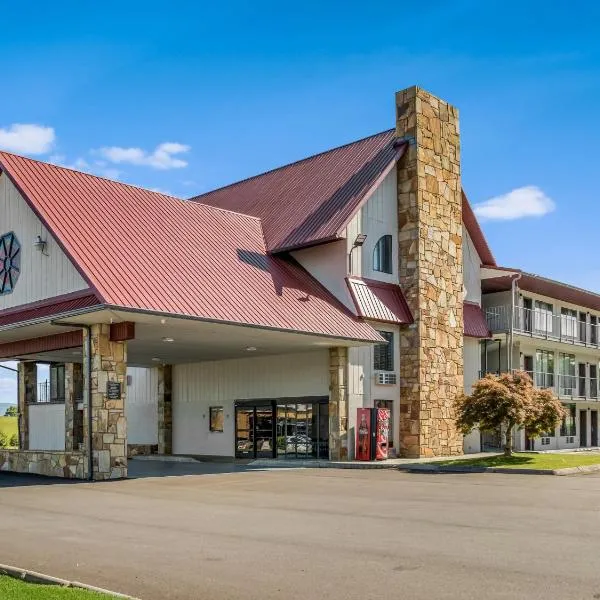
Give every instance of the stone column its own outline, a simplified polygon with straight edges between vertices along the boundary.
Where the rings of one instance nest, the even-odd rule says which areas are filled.
[[[79,450],[79,444],[81,440],[81,412],[77,407],[78,403],[82,401],[81,393],[83,381],[83,372],[82,365],[78,363],[65,363],[65,451],[69,452]]]
[[[124,405],[126,398],[127,342],[110,342],[110,325],[100,324],[91,327],[91,379],[93,480],[103,480],[127,477],[127,431]],[[108,398],[108,382],[120,384],[119,397],[115,398]],[[84,332],[84,365],[87,360],[87,332]],[[84,429],[87,430],[87,413],[84,417]]]
[[[348,349],[344,347],[336,347],[329,350],[330,393],[329,400],[329,460],[339,461],[348,459],[348,444],[347,435],[348,419],[347,415],[348,405]]]
[[[35,362],[18,362],[18,417],[19,439],[19,450],[29,450],[29,403],[37,401],[37,366]]]
[[[463,275],[462,252],[462,208],[458,114],[455,108],[415,86],[396,94],[396,134],[409,143],[408,149],[398,164],[398,187],[400,283],[415,320],[415,324],[401,334],[400,387],[400,450],[403,457],[415,457],[462,454],[462,437],[455,427],[454,401],[463,389]]]
[[[172,365],[162,365],[156,368],[157,372],[158,390],[158,454],[165,455],[172,455]]]

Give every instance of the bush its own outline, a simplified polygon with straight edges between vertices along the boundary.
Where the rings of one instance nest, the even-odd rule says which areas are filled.
[[[17,433],[14,433],[10,438],[9,443],[10,447],[17,448],[18,448],[19,444],[19,441]]]
[[[18,413],[17,406],[13,405],[14,406],[9,406],[6,410],[4,416],[9,417],[17,417]]]
[[[6,433],[2,431],[0,431],[0,448],[4,448],[8,447],[9,441],[9,439]]]

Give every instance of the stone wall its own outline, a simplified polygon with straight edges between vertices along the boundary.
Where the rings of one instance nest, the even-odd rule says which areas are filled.
[[[82,402],[83,374],[82,365],[78,363],[65,363],[65,450],[68,452],[80,449],[80,444],[83,444],[83,412],[77,408],[78,402]]]
[[[330,389],[329,406],[329,455],[331,461],[348,460],[348,442],[347,438],[348,428],[348,349],[343,347],[330,348],[329,355]]]
[[[0,471],[35,474],[72,479],[85,479],[85,453],[77,452],[28,451],[14,450],[0,450]]]
[[[159,448],[158,444],[127,444],[127,454],[129,458],[137,456],[146,456],[155,455],[159,453]]]
[[[29,403],[37,401],[37,365],[33,362],[18,362],[18,417],[19,439],[19,449],[26,450],[29,448]]]
[[[126,342],[110,342],[110,324],[98,324],[91,327],[91,378],[93,476],[95,480],[101,480],[127,477],[127,430],[124,406],[126,399],[126,389],[127,351]],[[116,399],[109,399],[107,393],[107,382],[116,382],[120,384],[120,397]],[[86,337],[88,332],[84,333],[84,354],[87,348]],[[87,418],[84,417],[84,428],[87,428]],[[84,355],[84,364],[88,361]]]
[[[172,365],[162,365],[157,367],[158,377],[158,453],[162,455],[172,455]]]
[[[462,454],[462,437],[455,427],[454,400],[463,390],[463,325],[462,208],[458,114],[455,108],[419,88],[413,87],[396,94],[396,134],[409,143],[408,150],[398,164],[398,186],[400,283],[416,323],[402,332],[400,370],[401,393],[400,408],[400,452],[407,457]]]

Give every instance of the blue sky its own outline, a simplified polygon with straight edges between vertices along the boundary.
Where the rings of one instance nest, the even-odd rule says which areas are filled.
[[[394,91],[417,84],[456,105],[461,113],[463,186],[473,205],[499,198],[481,213],[493,217],[482,224],[499,264],[518,267],[600,292],[600,272],[593,250],[600,226],[596,220],[598,156],[595,143],[600,135],[600,41],[597,31],[600,8],[593,2],[566,3],[471,1],[412,3],[384,2],[176,2],[32,2],[3,5],[3,30],[0,41],[3,69],[0,102],[0,143],[14,150],[119,178],[125,181],[186,197],[394,126]]]

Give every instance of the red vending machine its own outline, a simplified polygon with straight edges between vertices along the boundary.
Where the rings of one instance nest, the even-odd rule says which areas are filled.
[[[356,435],[356,442],[355,459],[361,461],[380,460],[384,460],[388,458],[388,449],[389,429],[391,414],[390,409],[377,408],[357,408]]]
[[[355,459],[361,461],[367,461],[371,460],[371,409],[367,408],[357,408],[356,435],[356,442]]]

